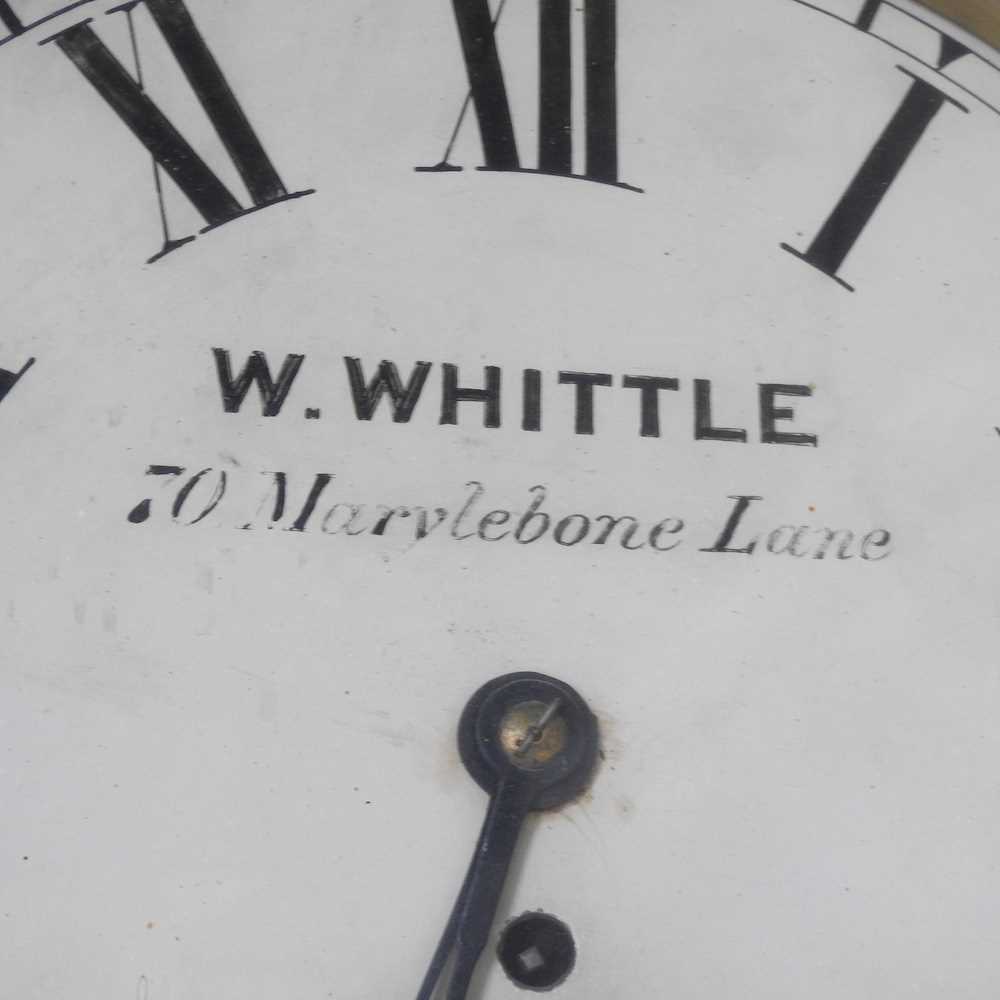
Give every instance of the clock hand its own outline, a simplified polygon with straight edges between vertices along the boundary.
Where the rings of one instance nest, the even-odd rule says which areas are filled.
[[[451,1000],[463,981],[466,989],[489,930],[522,822],[530,806],[530,786],[525,782],[511,781],[508,775],[492,798],[469,868],[418,995],[418,1000],[432,1000],[449,958],[455,958],[446,1000]],[[464,990],[456,995],[463,998]]]
[[[456,961],[448,989],[447,1000],[463,1000],[479,957],[486,943],[517,843],[522,823],[531,809],[537,786],[536,773],[521,768],[532,766],[532,755],[564,700],[557,696],[544,710],[536,723],[530,724],[522,737],[515,737],[511,761],[491,801],[465,891],[457,928]]]
[[[480,955],[485,947],[524,819],[530,811],[554,808],[576,797],[586,785],[594,768],[598,743],[596,721],[577,692],[561,682],[539,674],[521,673],[498,678],[480,689],[465,708],[459,727],[459,747],[466,767],[481,786],[491,794],[489,809],[468,871],[416,999],[430,1000],[444,984],[444,1000],[464,1000]],[[452,958],[447,984],[440,981]]]

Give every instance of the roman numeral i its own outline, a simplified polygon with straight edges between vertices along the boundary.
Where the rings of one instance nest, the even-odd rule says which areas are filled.
[[[939,112],[948,104],[967,114],[968,109],[926,80],[898,65],[899,70],[912,81],[902,101],[835,206],[806,249],[802,252],[783,242],[781,247],[831,278],[851,292],[855,289],[838,274],[841,267]],[[949,36],[941,34],[936,69],[941,70],[969,53],[969,49]],[[869,31],[884,0],[867,0],[854,24],[861,31]]]
[[[206,222],[205,232],[254,211],[311,193],[311,189],[289,192],[194,21],[183,0],[132,0],[109,10],[108,14],[122,13],[127,17],[135,64],[135,75],[129,72],[90,26],[90,20],[71,26],[38,44],[55,43],[152,155],[163,230],[163,246],[150,263],[196,238],[192,235],[175,239],[171,234],[162,195],[161,171],[171,178]],[[167,43],[247,189],[251,205],[243,206],[145,92],[132,12],[140,5],[146,8]]]

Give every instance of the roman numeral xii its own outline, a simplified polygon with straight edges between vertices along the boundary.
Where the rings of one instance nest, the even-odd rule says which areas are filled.
[[[572,0],[538,0],[539,73],[537,166],[524,166],[520,155],[496,35],[508,1],[501,0],[493,16],[488,0],[452,0],[469,88],[450,139],[439,164],[415,169],[430,172],[462,170],[448,160],[471,105],[477,120],[484,157],[484,170],[525,172],[579,178],[637,190],[619,180],[617,56],[617,0],[581,0],[584,28],[584,54],[585,166],[582,173],[574,173],[574,128],[572,114],[574,83],[572,52]]]

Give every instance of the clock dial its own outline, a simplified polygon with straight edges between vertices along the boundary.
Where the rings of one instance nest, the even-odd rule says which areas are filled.
[[[0,345],[2,721],[3,980],[11,996],[371,998],[415,996],[461,890],[492,787],[480,751],[520,738],[539,751],[574,730],[566,702],[533,695],[491,720],[475,752],[455,731],[470,698],[511,673],[559,678],[597,717],[597,768],[568,801],[519,803],[476,934],[469,1000],[508,1000],[543,986],[580,997],[984,997],[1000,979],[996,947],[997,574],[991,531],[1000,468],[996,170],[1000,167],[1000,57],[994,5],[819,0],[656,2],[513,0],[381,5],[153,0],[118,5],[0,2],[5,245]]]

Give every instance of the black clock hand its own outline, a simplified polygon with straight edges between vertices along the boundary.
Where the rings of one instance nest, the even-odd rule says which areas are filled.
[[[535,786],[520,775],[511,774],[503,779],[491,803],[477,851],[470,869],[470,877],[456,927],[455,961],[445,995],[446,1000],[464,1000],[478,960],[486,944],[523,822],[530,809]]]
[[[446,998],[463,997],[488,933],[524,817],[530,807],[530,788],[523,783],[507,779],[492,799],[470,866],[418,995],[418,1000],[429,1000],[433,997],[449,958],[455,959]]]
[[[504,676],[480,689],[465,708],[459,728],[459,747],[468,770],[492,798],[467,874],[419,992],[416,1000],[431,1000],[442,985],[444,1000],[465,1000],[469,984],[489,934],[524,819],[530,811],[553,808],[574,798],[586,785],[593,770],[597,749],[597,723],[580,696],[571,687],[544,675],[524,673]],[[441,982],[449,961],[453,959],[447,984]]]

